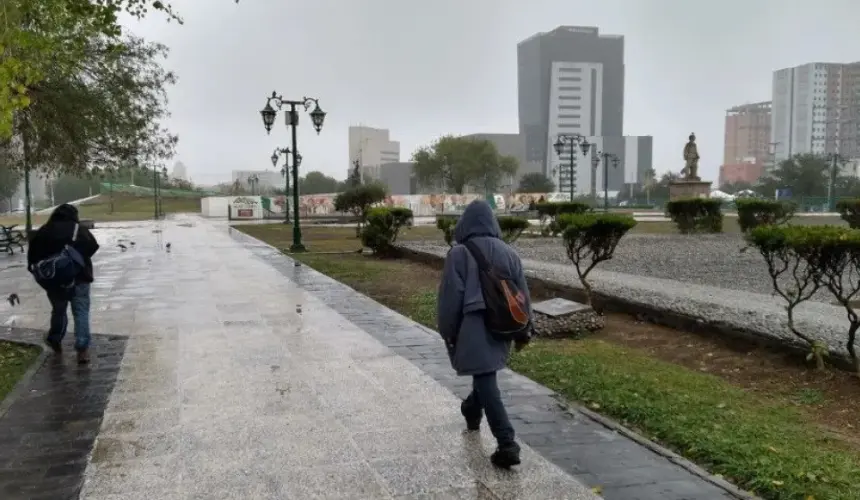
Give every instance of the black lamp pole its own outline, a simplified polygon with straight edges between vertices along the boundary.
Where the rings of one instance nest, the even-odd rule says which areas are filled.
[[[276,167],[281,154],[285,156],[285,161],[284,166],[281,170],[282,175],[285,177],[285,197],[284,204],[285,218],[284,223],[286,224],[290,222],[289,215],[289,206],[288,199],[290,188],[290,179],[289,156],[293,151],[289,148],[276,148],[271,156],[271,160],[274,167]],[[293,166],[293,171],[301,165],[302,158],[301,154],[296,153],[295,157],[297,161]]]
[[[575,184],[576,150],[577,145],[581,150],[584,157],[590,149],[591,144],[587,141],[586,137],[580,134],[560,134],[553,145],[557,155],[561,158],[566,149],[570,148],[569,169],[570,202],[574,200]]]
[[[592,175],[596,174],[597,167],[600,163],[602,158],[603,166],[603,176],[604,198],[604,211],[608,212],[609,208],[608,201],[608,165],[611,160],[614,169],[616,168],[620,162],[620,158],[616,155],[612,153],[597,151],[593,157],[592,155],[592,164],[593,168]]]
[[[154,215],[155,221],[159,219],[158,194],[158,171],[157,167],[153,167],[153,193],[154,199],[153,197],[154,207]]]
[[[270,132],[278,111],[272,107],[273,101],[279,110],[285,105],[289,106],[286,116],[287,125],[291,128],[291,145],[290,149],[293,159],[293,211],[295,220],[293,226],[293,242],[290,248],[291,252],[302,252],[306,249],[303,244],[300,226],[299,207],[298,165],[300,161],[300,156],[297,149],[297,129],[299,118],[297,107],[302,105],[307,113],[312,104],[315,108],[309,113],[315,130],[319,134],[322,128],[326,114],[319,106],[318,99],[306,97],[296,101],[284,99],[274,91],[269,98],[268,96],[266,106],[260,111],[267,133]]]
[[[159,195],[158,199],[159,203],[159,211],[161,218],[165,215],[163,207],[163,197],[161,183],[162,178],[166,184],[167,178],[168,180],[168,175],[166,167],[163,167],[161,171],[161,177],[159,180]]]

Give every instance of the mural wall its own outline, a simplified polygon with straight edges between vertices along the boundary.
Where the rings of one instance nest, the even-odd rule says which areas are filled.
[[[466,205],[476,199],[485,197],[478,194],[428,194],[424,195],[390,195],[380,205],[392,207],[402,207],[411,209],[416,217],[434,216],[440,213],[447,212],[462,211]],[[526,210],[530,203],[542,201],[566,201],[570,198],[565,193],[517,193],[512,195],[496,194],[487,200],[498,210]],[[334,199],[337,194],[300,195],[299,202],[299,209],[302,216],[315,215],[327,215],[334,214]],[[282,212],[285,196],[271,198],[274,204],[273,211]],[[289,203],[292,209],[292,198],[288,196]]]

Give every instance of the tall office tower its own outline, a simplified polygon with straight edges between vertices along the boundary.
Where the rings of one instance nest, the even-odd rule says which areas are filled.
[[[773,75],[772,136],[775,160],[779,161],[800,153],[811,153],[818,154],[837,153],[846,158],[857,158],[860,154],[860,62],[846,64],[816,62],[775,71]]]
[[[389,163],[396,163],[400,161],[400,142],[390,140],[390,133],[388,129],[382,129],[363,126],[350,126],[348,131],[349,141],[349,173],[357,160],[361,166],[362,177],[367,176],[368,179],[379,179],[379,166]]]
[[[623,137],[624,77],[624,38],[618,35],[600,35],[597,27],[561,26],[549,32],[536,34],[518,44],[518,78],[519,130],[525,136],[526,162],[540,162],[544,173],[555,179],[559,186],[569,186],[565,166],[570,158],[558,157],[552,146],[558,135],[577,133],[588,136]],[[552,172],[560,166],[560,175]]]

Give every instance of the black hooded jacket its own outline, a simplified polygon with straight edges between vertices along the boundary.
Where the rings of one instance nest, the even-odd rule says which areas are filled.
[[[93,267],[91,259],[100,247],[95,238],[89,230],[81,226],[78,227],[77,239],[72,243],[75,225],[79,223],[78,209],[70,204],[63,204],[55,209],[47,222],[38,229],[29,244],[28,253],[28,265],[31,265],[60,252],[67,244],[71,244],[84,258],[86,268],[76,280],[80,283],[90,283],[94,281]]]

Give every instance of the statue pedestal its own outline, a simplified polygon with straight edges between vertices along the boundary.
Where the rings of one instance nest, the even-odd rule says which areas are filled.
[[[670,201],[685,198],[709,198],[710,195],[712,182],[697,180],[688,180],[680,179],[669,183],[669,195]]]

